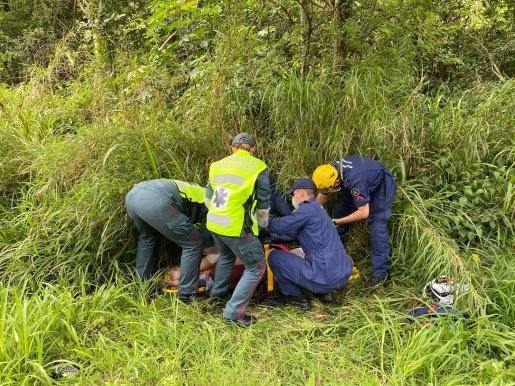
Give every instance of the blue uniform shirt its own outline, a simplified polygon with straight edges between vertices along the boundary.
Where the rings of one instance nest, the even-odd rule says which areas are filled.
[[[330,285],[338,288],[344,285],[352,271],[353,262],[346,252],[335,228],[325,210],[313,197],[312,199],[301,203],[296,211],[284,217],[270,217],[269,224],[272,231],[280,235],[290,235],[290,239],[297,238],[305,254],[305,261],[310,264],[302,264],[305,277],[315,284]]]
[[[396,188],[395,180],[389,170],[382,164],[368,157],[357,155],[351,155],[339,161],[333,162],[332,165],[338,170],[342,183],[342,189],[340,192],[345,200],[351,200],[356,208],[370,203],[369,219],[373,219],[375,215],[390,209],[392,205]]]

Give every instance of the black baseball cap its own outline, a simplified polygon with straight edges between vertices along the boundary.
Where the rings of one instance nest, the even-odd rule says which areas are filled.
[[[249,145],[253,147],[256,145],[253,137],[250,133],[242,132],[235,136],[232,142],[233,145],[238,144],[245,144]]]
[[[305,177],[297,180],[294,184],[292,188],[286,192],[289,195],[293,194],[294,191],[298,189],[311,189],[315,191],[317,190],[316,186],[314,182],[311,178]]]

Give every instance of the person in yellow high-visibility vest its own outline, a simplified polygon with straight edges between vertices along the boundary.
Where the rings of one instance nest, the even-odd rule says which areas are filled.
[[[246,327],[254,323],[256,319],[245,314],[245,310],[266,269],[266,262],[263,248],[257,237],[259,230],[267,227],[270,202],[270,182],[266,164],[254,156],[256,143],[250,133],[240,133],[232,141],[232,155],[211,164],[209,172],[209,182],[206,189],[206,205],[208,209],[206,227],[211,232],[220,251],[220,257],[216,266],[214,282],[211,291],[211,296],[220,299],[227,298],[230,275],[237,255],[243,263],[245,270],[231,297],[227,302],[224,309],[224,320]]]

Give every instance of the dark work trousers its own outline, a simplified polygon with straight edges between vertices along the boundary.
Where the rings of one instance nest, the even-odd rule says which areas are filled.
[[[390,243],[388,229],[388,223],[391,217],[391,207],[395,193],[395,189],[384,199],[388,201],[385,209],[377,213],[371,213],[365,221],[370,224],[370,241],[371,251],[372,277],[385,278],[389,273],[389,265],[388,258],[390,251]],[[357,210],[353,202],[351,194],[345,196],[338,202],[333,211],[333,218],[339,218],[347,216]],[[348,225],[344,225],[337,228],[339,235],[344,236],[348,229]]]
[[[139,277],[143,280],[148,280],[154,272],[155,258],[154,250],[159,233],[164,236],[182,248],[180,277],[179,282],[179,292],[185,294],[191,294],[197,291],[200,262],[202,254],[202,240],[200,234],[188,217],[181,212],[182,207],[180,195],[175,184],[166,180],[152,180],[139,183],[126,195],[125,204],[129,215],[139,232],[136,261],[136,270]]]
[[[227,303],[224,310],[224,317],[231,320],[241,319],[250,300],[265,272],[266,268],[266,262],[263,248],[259,240],[252,234],[244,234],[242,238],[225,236],[213,234],[214,239],[220,250],[220,256],[216,265],[214,282],[211,291],[211,296],[224,296],[228,293],[231,274],[236,257],[239,257],[245,267],[244,273],[235,288],[232,297]]]
[[[292,296],[298,296],[302,294],[302,287],[316,294],[326,294],[345,286],[352,271],[352,261],[347,256],[346,267],[346,274],[341,277],[323,277],[319,275],[316,283],[313,277],[313,270],[312,263],[292,253],[290,253],[277,249],[273,249],[269,256],[269,263],[280,290],[283,295]],[[325,279],[323,283],[321,279]]]

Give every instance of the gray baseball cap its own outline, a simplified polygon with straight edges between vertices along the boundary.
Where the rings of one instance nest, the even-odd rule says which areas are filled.
[[[242,132],[235,136],[232,142],[233,145],[238,144],[247,144],[253,147],[256,145],[255,141],[251,134],[244,132]]]

